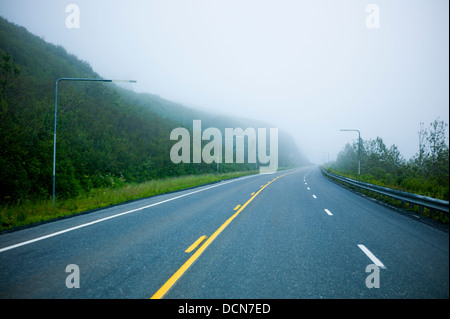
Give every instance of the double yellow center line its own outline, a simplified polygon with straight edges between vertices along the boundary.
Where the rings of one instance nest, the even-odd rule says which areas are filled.
[[[231,222],[234,218],[238,216],[253,199],[266,187],[271,183],[279,178],[297,172],[296,171],[284,174],[277,177],[270,181],[266,184],[261,186],[261,187],[256,193],[252,193],[252,197],[244,204],[240,206],[238,210],[216,230],[190,258],[183,264],[151,298],[152,299],[161,299],[197,259],[203,252],[215,239]],[[190,252],[198,246],[207,236],[202,236],[190,247],[185,252]]]

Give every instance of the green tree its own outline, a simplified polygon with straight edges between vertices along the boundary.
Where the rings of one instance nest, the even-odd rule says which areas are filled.
[[[21,72],[21,71],[15,64],[14,60],[11,61],[11,57],[9,53],[7,53],[2,55],[2,60],[0,63],[0,97],[5,99],[9,90],[14,84],[17,77]]]

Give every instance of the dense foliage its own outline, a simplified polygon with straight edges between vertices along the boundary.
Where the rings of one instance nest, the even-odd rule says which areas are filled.
[[[60,82],[58,89],[58,99],[56,191],[59,197],[72,197],[98,187],[112,187],[130,182],[140,182],[165,177],[216,172],[216,164],[173,164],[170,159],[170,149],[175,142],[170,140],[170,133],[174,128],[182,126],[192,130],[192,119],[201,119],[205,128],[211,126],[221,129],[225,127],[271,127],[251,120],[220,117],[194,110],[149,94],[139,94],[125,90],[110,83],[88,82]],[[28,32],[25,28],[15,25],[0,17],[0,144],[1,148],[0,163],[0,203],[9,203],[27,199],[50,198],[52,191],[53,139],[55,83],[61,77],[101,78],[87,63],[68,53],[63,47],[50,44]],[[299,165],[305,161],[290,137],[281,131],[279,137],[279,162],[288,165]],[[255,169],[255,164],[221,164],[220,172]]]
[[[445,135],[445,131],[448,124],[441,120],[437,119],[427,126],[421,122],[418,134],[418,152],[409,160],[404,159],[396,145],[387,147],[379,136],[374,140],[361,140],[361,180],[437,198],[449,200],[449,147]],[[338,155],[336,162],[328,164],[330,168],[336,171],[357,177],[358,159],[358,140],[351,144],[347,144]]]

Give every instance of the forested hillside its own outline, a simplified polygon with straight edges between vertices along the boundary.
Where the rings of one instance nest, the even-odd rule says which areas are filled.
[[[95,188],[167,177],[216,171],[216,164],[175,164],[171,162],[169,154],[174,141],[170,141],[170,133],[174,128],[183,126],[192,131],[192,119],[200,119],[204,128],[211,126],[221,129],[225,127],[270,127],[270,125],[250,120],[220,117],[194,110],[149,94],[136,94],[110,83],[76,82],[61,82],[58,87],[57,176],[56,191],[59,197],[72,197]],[[25,28],[15,25],[0,17],[0,144],[1,148],[0,163],[0,203],[6,203],[39,198],[50,198],[52,190],[53,137],[55,86],[56,79],[63,77],[102,78],[95,73],[88,63],[67,52],[63,47],[50,44],[28,32]],[[279,135],[279,165],[299,165],[306,162],[291,138],[280,130]],[[255,164],[221,164],[220,171],[255,169]]]

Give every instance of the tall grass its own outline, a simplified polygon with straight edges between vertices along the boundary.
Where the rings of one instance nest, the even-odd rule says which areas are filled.
[[[435,198],[445,200],[449,198],[444,195],[447,187],[447,194],[448,192],[448,186],[443,186],[427,181],[423,181],[420,185],[418,180],[412,178],[408,179],[408,183],[403,183],[400,185],[391,184],[372,177],[371,175],[367,174],[359,176],[357,174],[346,172],[341,172],[333,169],[325,168],[329,171],[335,174],[368,183],[389,188]],[[390,205],[400,207],[403,209],[417,213],[421,213],[418,205],[407,203],[404,207],[401,200],[394,199],[365,190],[358,190],[358,191],[368,196],[375,198],[380,201],[386,202]],[[449,215],[445,213],[437,211],[434,212],[427,208],[423,208],[421,215],[441,222],[445,224],[449,224]],[[356,187],[337,181],[338,183],[343,184],[347,187],[356,190]],[[414,180],[414,183],[409,182]]]
[[[246,172],[237,172],[217,174],[194,175],[168,178],[140,183],[127,184],[119,188],[104,188],[96,189],[73,198],[61,200],[57,200],[54,207],[51,199],[43,200],[25,201],[10,205],[5,205],[0,207],[0,231],[53,219],[78,213],[118,204],[129,201],[193,187],[223,180],[256,173],[248,171]]]
[[[355,173],[340,171],[326,167],[326,169],[331,172],[339,175],[372,184],[389,188],[435,198],[443,200],[448,200],[448,185],[442,185],[430,179],[421,179],[417,177],[408,177],[396,178],[389,175],[383,178],[376,178],[369,174],[362,174],[359,176]]]

